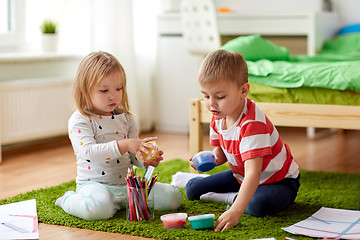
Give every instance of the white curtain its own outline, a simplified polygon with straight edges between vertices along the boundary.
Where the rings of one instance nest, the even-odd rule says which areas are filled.
[[[159,0],[109,0],[105,1],[101,0],[93,0],[92,37],[93,41],[92,48],[93,51],[101,50],[110,52],[117,57],[124,67],[127,75],[128,83],[128,92],[131,110],[136,116],[141,131],[146,131],[150,130],[153,124],[153,116],[152,112],[153,104],[152,98],[153,98],[152,80],[154,73],[156,54],[156,17],[160,8]]]
[[[44,19],[50,19],[58,23],[59,41],[59,53],[79,54],[81,58],[93,51],[107,51],[113,54],[121,63],[124,67],[128,78],[128,91],[131,111],[137,118],[141,131],[147,131],[152,128],[154,120],[153,111],[153,94],[152,81],[154,74],[157,35],[156,26],[156,19],[160,10],[161,0],[48,0],[27,0],[25,18],[26,26],[26,45],[22,48],[27,51],[41,52],[41,34],[39,26]],[[78,66],[73,66],[75,72]]]
[[[152,81],[155,76],[155,74],[157,46],[157,21],[156,23],[157,16],[160,11],[160,0],[132,0],[133,6],[133,16],[134,44],[135,74],[137,85],[136,94],[138,101],[138,110],[139,122],[142,130],[146,131],[152,128],[154,120],[154,103],[153,99],[156,89],[153,89]]]

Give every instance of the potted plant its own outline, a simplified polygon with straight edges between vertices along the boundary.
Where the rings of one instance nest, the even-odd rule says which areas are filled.
[[[55,52],[57,49],[58,44],[57,25],[54,21],[49,20],[45,20],[40,27],[41,27],[42,35],[42,40],[43,50],[47,52]]]

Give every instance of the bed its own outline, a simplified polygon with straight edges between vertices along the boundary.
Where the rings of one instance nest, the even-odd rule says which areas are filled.
[[[291,56],[286,48],[274,45],[258,36],[253,36],[246,39],[235,39],[221,47],[227,50],[239,51],[243,54],[248,64],[250,89],[248,97],[256,102],[258,107],[263,111],[274,124],[278,126],[353,129],[360,130],[360,34],[350,34],[326,41],[322,51],[318,54],[311,57],[303,55]],[[203,124],[211,122],[211,114],[206,108],[202,99],[191,99],[190,104],[190,118],[189,131],[190,153],[195,154],[203,149]]]

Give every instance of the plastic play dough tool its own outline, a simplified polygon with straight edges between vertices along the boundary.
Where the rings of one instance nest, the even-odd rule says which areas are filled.
[[[146,181],[150,181],[155,168],[156,167],[150,166],[146,169],[143,179],[144,178],[148,180]]]
[[[162,220],[164,228],[171,229],[175,229],[184,227],[186,223],[187,213],[173,213],[169,214],[163,215],[159,218]]]
[[[205,172],[209,171],[215,167],[216,165],[215,154],[211,151],[202,151],[196,154],[192,157],[192,161],[196,169],[201,172]]]
[[[188,218],[193,229],[200,229],[213,228],[214,224],[214,220],[215,214],[202,214],[204,215],[200,215],[192,216]]]

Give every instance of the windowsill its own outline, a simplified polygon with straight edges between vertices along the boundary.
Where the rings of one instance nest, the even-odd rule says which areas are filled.
[[[0,53],[0,63],[19,62],[23,62],[42,61],[55,60],[74,59],[78,59],[82,57],[84,57],[79,54],[61,53],[55,52],[21,52],[17,53]]]

